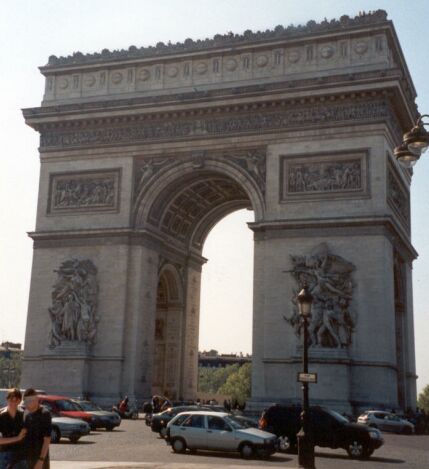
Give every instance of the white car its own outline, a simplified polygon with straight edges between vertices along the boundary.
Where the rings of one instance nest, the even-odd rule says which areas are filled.
[[[80,438],[89,434],[90,432],[90,427],[88,423],[82,420],[74,418],[57,416],[52,416],[52,420],[51,443],[58,443],[61,438],[67,438],[73,443],[77,443]]]
[[[242,421],[227,413],[206,411],[190,411],[179,414],[168,423],[166,441],[171,444],[174,452],[181,453],[188,449],[192,451],[203,450],[239,451],[242,457],[247,459],[255,455],[270,457],[277,449],[277,436],[267,432],[251,427]]]
[[[392,413],[384,411],[367,411],[358,417],[357,423],[365,424],[371,427],[376,428],[382,431],[400,433],[409,434],[413,434],[415,430],[414,425],[410,422]]]

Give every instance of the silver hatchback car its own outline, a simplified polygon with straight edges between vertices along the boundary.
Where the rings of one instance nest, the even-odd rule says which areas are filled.
[[[398,433],[409,434],[414,434],[414,425],[408,421],[392,413],[384,411],[367,411],[358,417],[357,423],[365,424],[374,428],[377,428],[382,431]]]
[[[270,457],[277,449],[277,439],[276,435],[251,427],[246,423],[230,414],[222,412],[200,411],[190,411],[179,414],[168,423],[166,441],[172,445],[173,451],[180,453],[185,452],[187,448],[192,451],[203,450],[239,451],[242,457],[246,459],[255,456]]]

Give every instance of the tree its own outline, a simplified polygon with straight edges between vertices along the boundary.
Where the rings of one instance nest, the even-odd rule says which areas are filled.
[[[0,388],[8,388],[19,387],[21,375],[21,354],[12,353],[9,358],[0,357]]]
[[[217,394],[219,390],[226,382],[229,376],[234,373],[238,371],[240,365],[237,364],[224,367],[216,368],[211,368],[199,367],[199,375],[198,390],[203,393]]]
[[[251,363],[246,363],[240,367],[234,373],[230,374],[225,383],[219,390],[219,394],[228,395],[230,396],[232,400],[236,400],[242,406],[249,397],[250,399],[251,391]]]
[[[425,410],[425,412],[429,412],[429,384],[428,384],[419,395],[417,403],[418,407]]]

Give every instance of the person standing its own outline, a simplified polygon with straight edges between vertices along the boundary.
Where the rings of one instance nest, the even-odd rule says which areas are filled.
[[[13,467],[15,469],[27,469],[27,466],[24,449],[22,442],[25,436],[26,432],[23,427],[24,417],[24,413],[18,407],[22,399],[22,393],[17,389],[11,389],[7,394],[7,407],[0,412],[0,432],[2,436],[0,439],[0,469],[8,469]]]
[[[49,454],[49,448],[52,428],[51,423],[51,416],[49,411],[44,407],[39,405],[39,399],[35,390],[31,388],[25,391],[24,396],[24,403],[26,410],[24,421],[24,427],[27,431],[24,443],[27,455],[28,469],[50,469]]]

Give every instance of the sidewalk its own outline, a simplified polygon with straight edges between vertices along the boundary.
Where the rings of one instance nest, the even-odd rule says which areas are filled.
[[[258,467],[254,465],[233,464],[233,465],[220,464],[182,463],[164,463],[160,462],[142,463],[125,462],[77,461],[51,461],[51,469],[131,469],[136,469],[140,468],[147,469],[227,469],[254,469]]]

